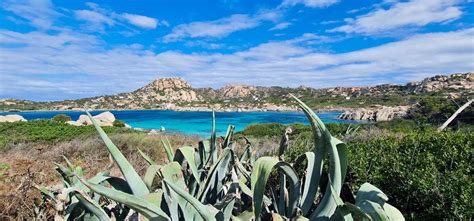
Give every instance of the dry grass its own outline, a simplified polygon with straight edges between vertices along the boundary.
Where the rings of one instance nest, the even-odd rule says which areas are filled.
[[[24,143],[12,145],[12,148],[4,152],[0,152],[0,164],[7,168],[0,170],[0,220],[20,220],[35,217],[35,202],[39,202],[41,195],[38,190],[34,188],[35,185],[42,186],[53,186],[58,184],[60,180],[52,162],[64,163],[62,156],[69,158],[74,165],[82,167],[88,176],[92,176],[106,167],[109,162],[108,153],[105,146],[98,136],[92,136],[78,138],[53,145],[33,143]],[[165,156],[161,144],[162,135],[148,135],[145,133],[112,134],[110,137],[138,172],[142,175],[145,171],[146,165],[136,149],[138,147],[149,155],[158,163],[164,163]],[[199,137],[178,135],[167,136],[174,147],[179,147],[185,145],[197,146]],[[119,169],[112,170],[113,175],[119,175]],[[55,212],[51,210],[51,215]]]

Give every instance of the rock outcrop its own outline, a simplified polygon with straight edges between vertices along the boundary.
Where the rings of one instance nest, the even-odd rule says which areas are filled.
[[[442,91],[442,90],[449,91],[474,91],[474,73],[467,73],[463,74],[453,74],[448,76],[444,75],[437,75],[432,77],[426,78],[420,82],[412,82],[407,84],[408,90],[414,93],[428,93]]]
[[[127,93],[128,96],[136,97],[146,99],[153,99],[159,101],[172,101],[189,102],[193,102],[202,100],[202,99],[191,86],[189,83],[180,78],[162,78],[157,80],[156,80],[142,88],[141,88],[133,93]]]
[[[244,85],[227,85],[220,89],[219,88],[219,93],[222,99],[228,99],[245,98],[251,96],[252,94],[256,89],[254,86]]]
[[[0,122],[15,122],[28,121],[25,118],[20,115],[14,114],[10,115],[0,115]]]
[[[93,117],[97,123],[101,126],[113,126],[113,123],[116,119],[114,115],[111,112],[107,111],[102,113],[101,113]],[[92,125],[92,122],[87,115],[80,115],[78,120],[76,121],[71,121],[65,122],[68,124],[76,126],[81,126]]]
[[[406,115],[409,109],[409,106],[388,107],[384,106],[369,108],[360,108],[348,111],[346,111],[337,117],[340,119],[349,120],[369,121],[374,122],[385,121],[389,121],[395,118],[400,118]]]

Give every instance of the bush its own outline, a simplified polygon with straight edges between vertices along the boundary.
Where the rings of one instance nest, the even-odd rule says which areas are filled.
[[[474,153],[474,134],[450,131],[444,132],[437,132],[433,129],[424,128],[423,130],[414,130],[410,132],[400,133],[391,132],[387,133],[374,133],[379,135],[375,137],[367,137],[367,130],[351,136],[352,140],[346,142],[349,152],[349,172],[346,180],[355,189],[365,182],[369,182],[383,190],[388,195],[390,204],[394,205],[402,211],[407,219],[418,220],[441,220],[442,218],[460,220],[468,220],[474,216],[474,204],[472,200],[474,193],[474,182],[472,178],[474,170],[472,165]],[[313,145],[310,133],[301,133],[293,141],[286,155],[289,159],[293,160],[302,153],[311,149]],[[370,130],[378,130],[374,124]]]
[[[33,142],[38,142],[50,144],[65,141],[71,140],[80,136],[87,136],[96,135],[95,129],[92,125],[88,126],[74,126],[51,120],[32,120],[34,121],[22,122],[0,123],[0,150],[8,149],[6,144],[11,144]],[[131,133],[135,133],[138,131],[124,128],[110,127],[104,127],[105,132],[112,133],[121,130],[125,130]]]
[[[64,123],[68,121],[71,121],[71,117],[67,115],[63,114],[57,114],[59,115],[55,115],[52,119],[53,121],[60,122]]]
[[[117,119],[113,122],[113,126],[116,127],[125,127],[125,123],[122,121]]]
[[[401,138],[393,136],[372,139],[365,142],[349,144],[351,170],[358,176],[358,183],[369,181],[384,190],[392,200],[393,204],[398,206],[405,213],[406,217],[411,217],[416,220],[437,220],[441,218],[456,219],[471,219],[474,214],[474,205],[472,199],[474,195],[474,185],[473,174],[474,134],[470,133],[450,132],[439,133],[434,131],[423,131],[410,133]]]

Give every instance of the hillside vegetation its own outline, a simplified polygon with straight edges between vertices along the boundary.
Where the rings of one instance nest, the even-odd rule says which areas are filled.
[[[76,100],[70,100],[51,102],[37,102],[7,99],[0,100],[0,110],[66,110],[87,108],[92,109],[151,109],[196,110],[239,111],[261,111],[268,110],[281,111],[296,110],[295,102],[290,98],[289,93],[294,94],[314,109],[340,109],[360,107],[368,107],[372,105],[398,106],[416,104],[421,98],[430,97],[436,97],[454,99],[462,97],[472,97],[474,93],[474,73],[465,73],[464,74],[440,75],[427,78],[419,82],[412,82],[402,85],[390,84],[362,87],[338,87],[318,89],[302,86],[294,88],[286,87],[267,87],[247,85],[228,85],[218,89],[206,88],[194,88],[187,82],[180,78],[166,78],[158,79],[143,87],[131,92],[114,95],[93,97]]]

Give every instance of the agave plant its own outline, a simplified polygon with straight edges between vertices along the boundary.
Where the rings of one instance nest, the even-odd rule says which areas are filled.
[[[385,202],[389,199],[380,190],[369,184],[362,185],[357,194],[355,204],[342,201],[340,196],[343,180],[346,174],[348,161],[346,144],[332,136],[323,123],[309,107],[292,95],[304,112],[310,122],[313,133],[315,147],[312,151],[304,153],[292,164],[284,160],[284,153],[288,146],[288,130],[283,135],[278,157],[262,157],[256,160],[251,143],[245,137],[246,145],[243,153],[238,157],[234,150],[235,144],[233,137],[234,127],[230,125],[221,143],[217,142],[215,127],[215,116],[213,112],[211,139],[199,142],[197,148],[189,146],[179,147],[173,154],[173,149],[167,139],[161,140],[169,163],[157,165],[154,160],[139,149],[139,153],[149,165],[144,177],[140,177],[129,162],[90,115],[88,114],[104,142],[112,158],[118,166],[124,177],[112,177],[105,171],[86,181],[81,170],[68,162],[69,169],[61,165],[56,165],[63,178],[65,189],[59,194],[54,194],[42,188],[43,193],[56,203],[58,209],[64,217],[72,219],[79,217],[93,220],[124,219],[135,213],[145,218],[155,220],[287,220],[403,220],[401,213],[394,207]],[[322,180],[324,161],[329,158],[327,186],[320,185]],[[279,185],[267,185],[271,174]],[[295,168],[306,167],[303,176],[299,175]],[[161,185],[154,189],[156,181]]]

